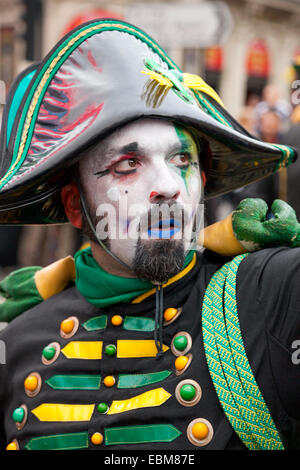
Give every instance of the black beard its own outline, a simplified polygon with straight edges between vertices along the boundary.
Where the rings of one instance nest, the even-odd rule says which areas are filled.
[[[169,278],[179,273],[184,265],[185,255],[184,245],[182,240],[162,240],[145,243],[139,237],[137,244],[134,258],[132,268],[137,277],[143,280],[155,282],[161,284],[165,283]]]

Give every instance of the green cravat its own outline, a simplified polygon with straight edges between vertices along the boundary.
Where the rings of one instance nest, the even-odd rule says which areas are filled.
[[[75,283],[78,290],[86,299],[90,303],[98,307],[103,307],[120,302],[125,303],[130,301],[148,291],[154,287],[153,283],[134,278],[129,278],[113,275],[102,269],[95,260],[92,255],[91,248],[89,247],[80,251],[75,254],[76,277]],[[194,251],[189,251],[185,259],[184,268],[188,265],[192,259]]]

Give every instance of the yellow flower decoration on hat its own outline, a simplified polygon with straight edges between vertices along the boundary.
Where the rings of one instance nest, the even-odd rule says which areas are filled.
[[[190,90],[197,90],[210,96],[223,107],[225,106],[216,92],[200,77],[193,74],[183,73],[176,69],[165,69],[152,59],[147,58],[144,62],[146,69],[142,70],[142,73],[149,75],[151,79],[157,81],[162,87],[171,88],[182,98],[190,103],[194,103],[195,101],[194,97]]]

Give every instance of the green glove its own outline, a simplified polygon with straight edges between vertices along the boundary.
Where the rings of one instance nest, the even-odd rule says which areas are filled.
[[[235,236],[247,251],[254,251],[265,247],[276,246],[289,246],[291,247],[300,246],[300,229],[294,209],[282,200],[275,200],[272,204],[271,211],[268,211],[268,206],[262,199],[254,198],[250,198],[242,200],[237,208],[232,214],[232,225]]]

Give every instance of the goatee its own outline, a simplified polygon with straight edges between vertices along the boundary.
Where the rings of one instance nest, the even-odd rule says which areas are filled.
[[[150,241],[145,242],[139,238],[137,244],[134,258],[132,268],[134,272],[140,279],[161,284],[165,283],[170,278],[180,272],[184,264],[185,256],[184,244],[182,240],[161,240],[149,242]]]

